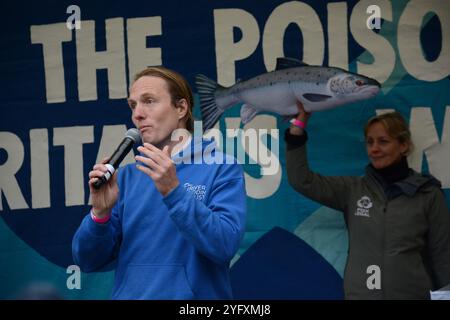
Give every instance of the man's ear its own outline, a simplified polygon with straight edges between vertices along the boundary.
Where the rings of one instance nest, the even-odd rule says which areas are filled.
[[[186,99],[184,98],[181,99],[177,101],[176,107],[178,114],[179,119],[183,119],[186,115],[188,112],[188,104]]]

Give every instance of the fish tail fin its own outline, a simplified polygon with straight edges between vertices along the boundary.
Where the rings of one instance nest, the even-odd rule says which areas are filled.
[[[215,96],[216,91],[224,88],[214,81],[203,75],[199,73],[196,77],[196,85],[200,100],[200,105],[202,117],[203,127],[204,132],[209,129],[213,127],[217,122],[222,114],[223,114],[224,110],[219,109],[216,103]]]

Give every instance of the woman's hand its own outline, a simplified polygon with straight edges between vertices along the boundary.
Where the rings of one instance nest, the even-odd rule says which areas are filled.
[[[295,119],[299,121],[303,124],[303,128],[295,125],[291,123],[290,129],[290,133],[293,135],[302,135],[304,132],[304,127],[305,129],[309,118],[311,115],[311,113],[306,112],[303,105],[298,99],[296,103],[297,107],[298,111],[299,111]]]

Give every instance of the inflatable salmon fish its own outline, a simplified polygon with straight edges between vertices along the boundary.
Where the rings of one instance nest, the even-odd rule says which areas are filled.
[[[298,112],[296,104],[297,99],[302,102],[307,112],[314,112],[328,109],[371,98],[377,95],[380,89],[380,83],[373,79],[334,67],[311,66],[292,58],[278,58],[276,69],[271,72],[265,73],[245,81],[238,82],[233,86],[226,88],[205,76],[200,74],[196,76],[196,85],[199,96],[204,131],[213,127],[224,111],[239,103],[243,103],[240,113],[242,123],[245,124],[252,120],[258,112],[273,112],[285,117],[294,117]]]

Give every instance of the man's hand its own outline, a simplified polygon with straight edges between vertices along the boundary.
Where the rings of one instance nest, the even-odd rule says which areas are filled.
[[[106,184],[105,184],[98,190],[93,187],[94,182],[106,173],[107,169],[105,165],[110,159],[106,158],[100,163],[94,165],[93,170],[89,172],[89,186],[93,212],[96,217],[101,218],[106,216],[111,213],[111,211],[117,200],[119,195],[119,189],[117,183],[117,170],[113,175]]]
[[[170,150],[168,146],[165,146],[162,151],[150,143],[144,143],[143,146],[138,147],[138,151],[142,153],[145,156],[135,156],[136,161],[140,161],[148,167],[137,164],[137,168],[149,176],[154,182],[156,187],[161,194],[165,196],[179,185],[179,181],[176,172],[176,168],[174,163],[170,156]]]

